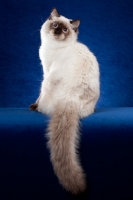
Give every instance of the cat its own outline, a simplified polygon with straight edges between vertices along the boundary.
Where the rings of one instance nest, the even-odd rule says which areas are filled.
[[[44,78],[42,82],[40,95],[37,101],[30,106],[30,110],[35,110],[51,116],[51,119],[49,123],[47,135],[48,139],[48,146],[50,150],[50,156],[54,171],[58,178],[60,183],[66,188],[66,190],[74,194],[78,194],[84,192],[86,189],[86,177],[79,160],[77,152],[79,141],[79,127],[80,119],[88,116],[93,113],[100,93],[99,74],[99,66],[96,58],[85,45],[77,41],[78,32],[78,28],[80,24],[80,20],[72,20],[60,15],[55,7],[51,12],[50,16],[42,26],[40,31],[41,35],[41,45],[39,50],[39,54],[44,73]]]

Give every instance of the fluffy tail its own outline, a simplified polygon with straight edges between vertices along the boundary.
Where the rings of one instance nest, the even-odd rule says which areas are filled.
[[[71,104],[65,107],[61,107],[61,105],[57,106],[52,116],[48,129],[48,137],[49,139],[48,146],[50,150],[51,156],[51,161],[53,165],[54,170],[60,182],[64,187],[68,191],[69,191],[74,194],[78,194],[84,192],[86,188],[86,184],[85,175],[81,166],[76,152],[77,150],[78,141],[79,133],[78,135],[79,119],[78,114],[75,106]]]

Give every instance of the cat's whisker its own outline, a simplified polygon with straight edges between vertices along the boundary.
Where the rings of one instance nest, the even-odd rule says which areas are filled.
[[[40,15],[42,23],[44,23],[44,21],[41,15]]]
[[[34,33],[38,31],[40,31],[40,29],[38,29],[34,31],[31,33],[31,35],[32,37]]]

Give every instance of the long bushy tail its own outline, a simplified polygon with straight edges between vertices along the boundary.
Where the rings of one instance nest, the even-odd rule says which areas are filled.
[[[50,149],[51,157],[51,161],[53,165],[54,170],[60,182],[64,187],[68,191],[69,191],[74,194],[78,194],[84,192],[86,188],[86,184],[85,175],[79,161],[77,153],[76,154],[79,136],[78,131],[79,123],[79,119],[77,111],[75,106],[71,103],[70,105],[64,106],[61,107],[61,105],[57,106],[52,116],[48,129],[48,137],[49,139],[48,146]]]

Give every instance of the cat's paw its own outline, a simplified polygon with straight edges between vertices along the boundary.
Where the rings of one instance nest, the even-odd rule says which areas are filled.
[[[29,108],[30,110],[34,111],[38,111],[38,104],[36,103],[32,104],[31,104]]]

